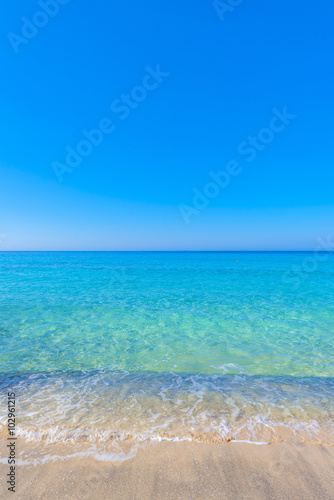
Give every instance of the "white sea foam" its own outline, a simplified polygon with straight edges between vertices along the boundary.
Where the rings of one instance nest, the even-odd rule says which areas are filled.
[[[238,442],[263,443],[286,441],[334,444],[333,397],[333,382],[325,379],[293,379],[265,377],[251,377],[244,375],[220,375],[208,376],[196,374],[184,375],[176,373],[157,374],[151,373],[134,373],[104,369],[91,373],[70,374],[66,373],[23,377],[17,379],[13,389],[19,396],[19,415],[17,436],[31,444],[39,443],[39,449],[45,448],[46,454],[51,454],[50,445],[57,456],[57,447],[64,445],[66,450],[65,455],[71,455],[72,451],[98,456],[102,459],[122,460],[134,453],[137,446],[152,441]],[[0,417],[0,431],[6,431],[6,414]]]
[[[233,443],[244,443],[258,445],[269,445],[270,443],[271,442],[260,441],[242,440],[240,440],[234,439],[230,441]]]

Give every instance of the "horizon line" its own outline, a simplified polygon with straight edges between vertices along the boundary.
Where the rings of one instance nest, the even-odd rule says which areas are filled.
[[[260,253],[288,253],[286,252],[295,253],[299,253],[303,252],[307,253],[316,251],[313,249],[306,250],[304,249],[270,250],[237,250],[193,250],[40,250],[36,249],[32,250],[1,250],[0,248],[0,253],[21,252],[60,252],[58,253],[65,252],[71,253],[78,252],[113,253],[129,252],[127,253]],[[332,253],[331,251],[327,250],[317,250],[317,253]]]

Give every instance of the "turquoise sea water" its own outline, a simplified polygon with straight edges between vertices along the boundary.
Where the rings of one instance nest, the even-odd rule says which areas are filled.
[[[148,439],[195,439],[200,441],[239,440],[263,441],[292,440],[330,443],[334,427],[334,256],[329,254],[298,253],[134,252],[1,252],[0,257],[0,351],[1,392],[4,399],[8,388],[15,390],[18,400],[18,431],[22,438],[40,442],[73,443],[105,456],[122,455],[125,444],[143,442]],[[1,425],[5,426],[5,413],[1,413]]]

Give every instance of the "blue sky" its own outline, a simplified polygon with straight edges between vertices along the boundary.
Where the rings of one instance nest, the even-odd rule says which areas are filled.
[[[334,5],[330,2],[288,1],[245,0],[223,12],[225,6],[216,9],[211,1],[160,2],[59,0],[46,1],[18,0],[5,6],[0,22],[2,74],[1,142],[0,250],[198,250],[315,249],[318,237],[333,234],[333,116],[334,112],[332,54]],[[231,161],[237,166],[226,184],[212,186],[212,173],[226,172]],[[88,134],[102,125],[104,132]]]

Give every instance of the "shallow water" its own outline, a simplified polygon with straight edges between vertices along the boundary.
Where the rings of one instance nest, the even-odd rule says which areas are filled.
[[[36,252],[2,252],[0,256],[0,316],[1,426],[6,424],[6,393],[8,389],[16,391],[18,402],[18,434],[23,438],[42,443],[68,443],[85,451],[94,449],[101,456],[122,456],[140,442],[150,439],[194,439],[201,441],[247,440],[270,442],[285,440],[331,443],[334,427],[334,278],[334,255],[323,254],[319,262],[312,253],[274,253]]]

